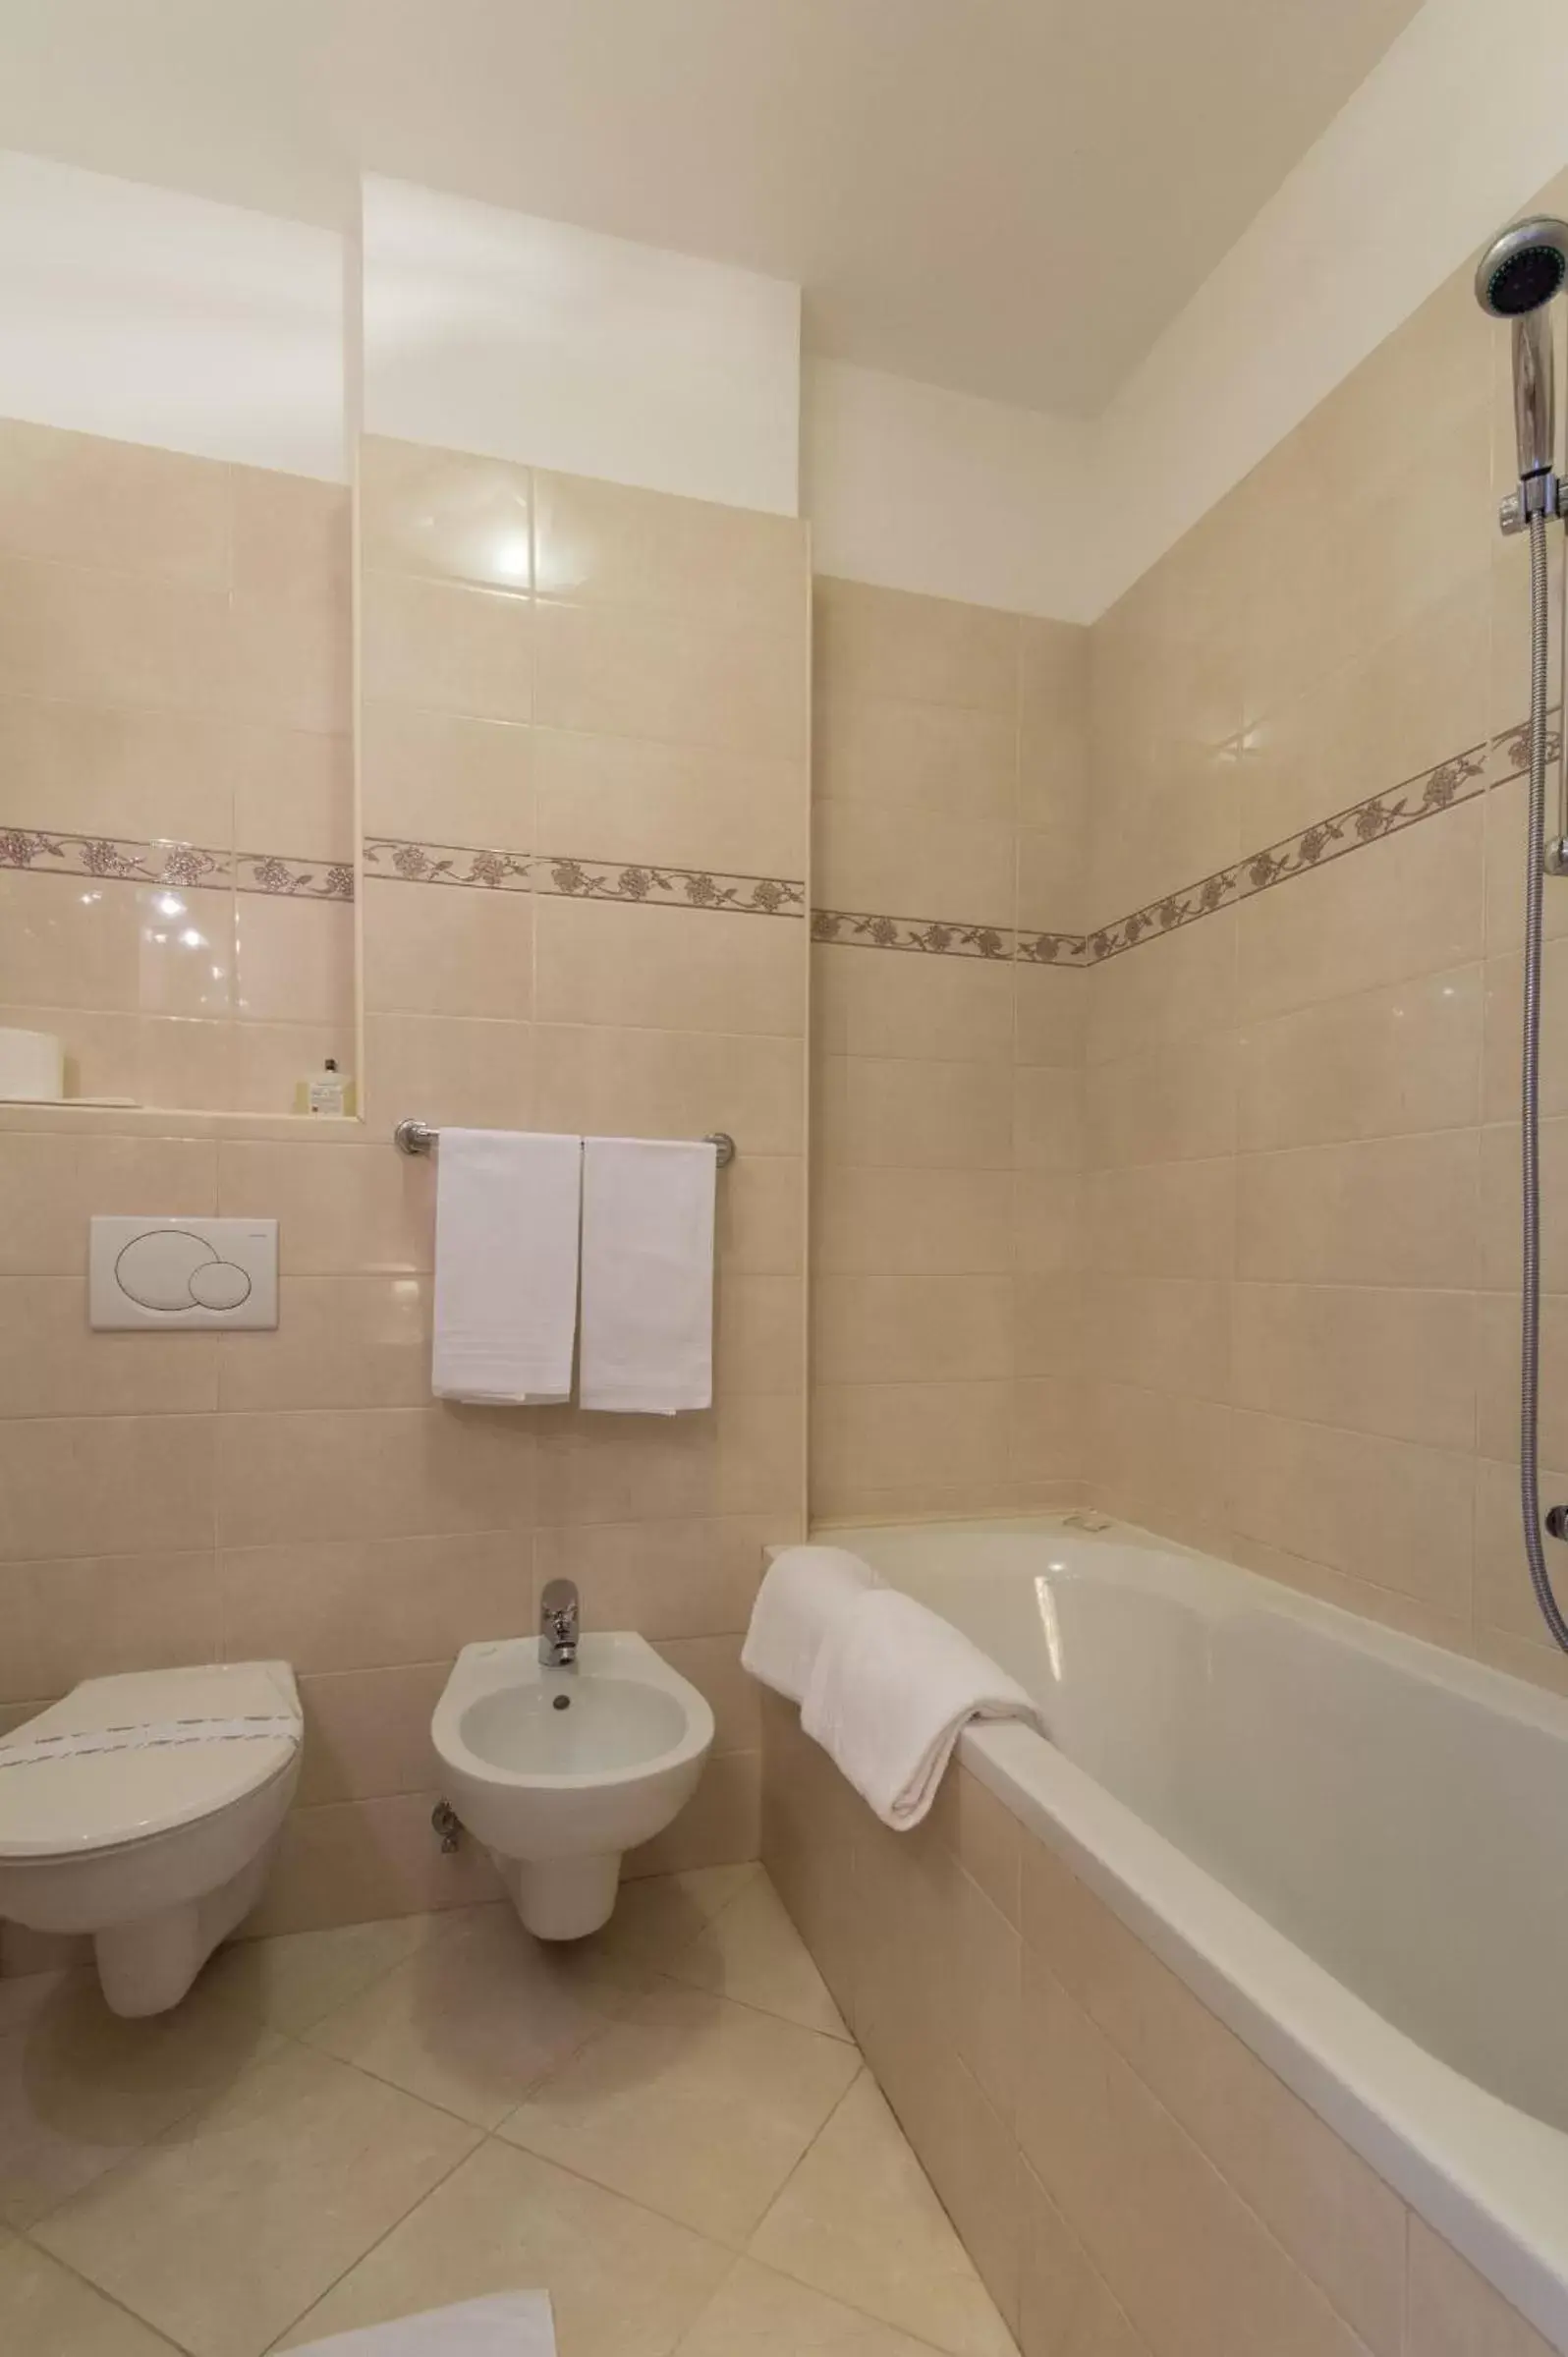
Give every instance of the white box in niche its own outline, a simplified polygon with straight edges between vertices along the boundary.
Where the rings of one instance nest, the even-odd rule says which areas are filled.
[[[89,1324],[93,1329],[268,1329],[277,1327],[277,1223],[275,1219],[98,1215],[90,1220],[88,1303]]]

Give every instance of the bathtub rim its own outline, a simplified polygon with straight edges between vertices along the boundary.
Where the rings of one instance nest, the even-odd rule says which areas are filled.
[[[1046,1843],[1189,1990],[1560,2352],[1568,2353],[1568,2134],[1510,2105],[1419,2046],[1031,1726],[972,1723],[960,1740],[959,1759],[1026,1829]],[[1252,1600],[1534,1723],[1568,1730],[1568,1705],[1547,1691],[1124,1522],[1091,1532],[1056,1514],[820,1525],[811,1537],[854,1547],[857,1538],[1033,1536],[1092,1550],[1108,1543],[1178,1559],[1183,1570]]]

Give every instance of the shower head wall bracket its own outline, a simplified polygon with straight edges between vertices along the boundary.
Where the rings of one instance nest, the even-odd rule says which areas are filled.
[[[1533,516],[1558,517],[1568,523],[1568,481],[1548,470],[1531,474],[1522,479],[1518,488],[1504,497],[1498,508],[1499,529],[1506,537],[1526,532]]]

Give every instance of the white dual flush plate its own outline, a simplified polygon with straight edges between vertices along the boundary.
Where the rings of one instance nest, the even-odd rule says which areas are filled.
[[[90,1220],[88,1302],[89,1325],[94,1329],[269,1329],[278,1326],[276,1219],[99,1215]]]

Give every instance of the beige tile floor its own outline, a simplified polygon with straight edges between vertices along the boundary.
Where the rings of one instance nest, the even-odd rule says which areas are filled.
[[[711,1870],[629,1884],[604,1935],[567,1950],[540,1947],[498,1906],[243,1943],[221,1952],[180,2009],[151,2023],[116,2022],[84,1973],[0,1982],[0,2350],[13,2357],[246,2357],[509,2286],[549,2289],[565,2357],[1013,2357],[1013,2344],[760,1868]]]

